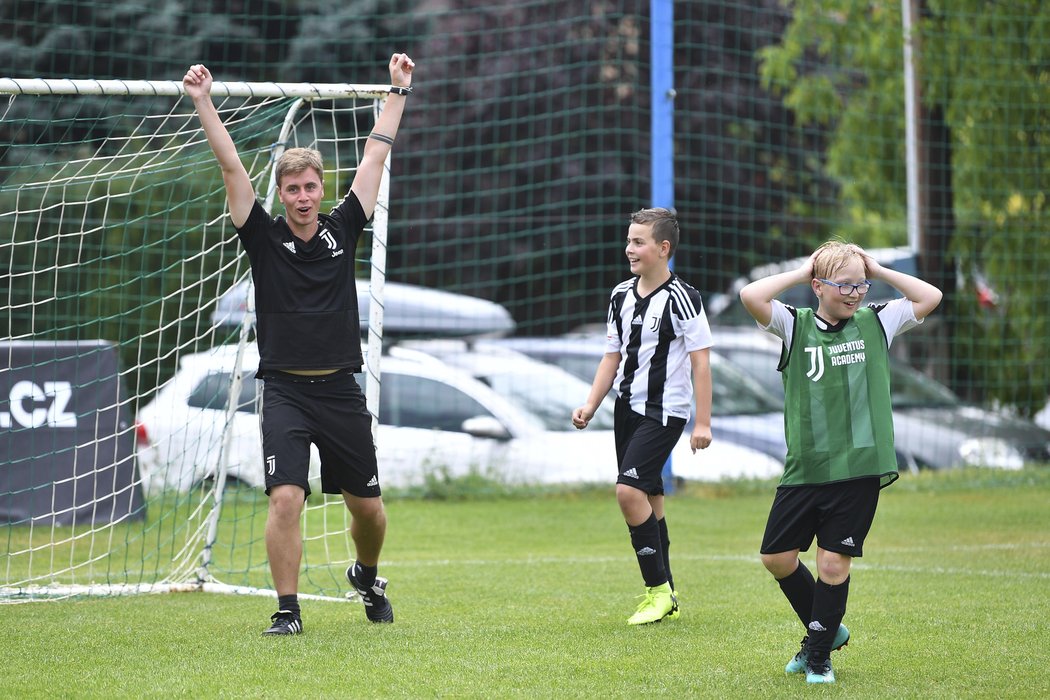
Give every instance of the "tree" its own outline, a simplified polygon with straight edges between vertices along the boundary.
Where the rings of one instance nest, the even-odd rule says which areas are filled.
[[[942,180],[951,190],[953,230],[948,245],[962,281],[957,289],[948,289],[943,312],[953,321],[952,356],[960,377],[970,375],[972,395],[1014,406],[1027,415],[1046,402],[1050,368],[1045,359],[1050,291],[1043,279],[1050,260],[1050,247],[1043,245],[1047,178],[1050,173],[1050,89],[1044,77],[1050,52],[1050,7],[1038,0],[1021,0],[1007,5],[971,0],[929,0],[917,30],[923,46],[919,75],[923,102],[930,113],[943,115],[943,132],[950,148],[950,176]],[[846,0],[799,0],[792,5],[793,17],[780,43],[761,52],[763,83],[781,94],[800,124],[824,124],[831,132],[825,170],[842,189],[838,233],[867,245],[904,243],[906,209],[903,106],[904,101],[901,8],[899,3],[857,3]],[[973,284],[987,277],[1000,300],[994,309],[974,303]]]
[[[683,246],[695,245],[704,263],[690,276],[709,290],[723,291],[735,277],[760,264],[804,254],[828,234],[829,210],[837,196],[836,184],[822,169],[827,138],[822,128],[796,127],[792,110],[760,84],[758,68],[763,49],[778,42],[792,15],[776,0],[747,3],[705,2],[677,3],[675,9],[675,81],[676,201],[683,217],[683,230],[689,232]]]
[[[455,265],[461,291],[479,293],[509,305],[523,332],[558,333],[604,316],[604,292],[626,275],[620,243],[631,211],[650,205],[648,2],[557,3],[502,4],[470,0],[437,17],[419,51],[426,58],[395,154],[396,199],[391,267],[424,284],[448,283],[447,266]],[[710,1],[675,4],[675,148],[676,198],[684,233],[675,268],[703,290],[722,290],[741,272],[772,257],[798,254],[825,226],[817,204],[801,214],[790,193],[815,189],[830,199],[832,188],[829,178],[805,167],[822,149],[822,135],[813,131],[796,140],[788,111],[759,86],[755,50],[777,39],[790,16],[772,0],[747,5]]]
[[[648,188],[647,148],[648,96],[640,88],[639,73],[646,61],[642,1],[614,9],[598,2],[585,14],[570,3],[497,4],[473,0],[461,4],[457,12],[439,16],[421,50],[418,95],[406,113],[393,164],[398,190],[392,222],[391,266],[414,281],[447,287],[450,265],[455,267],[454,287],[506,303],[525,332],[563,332],[582,319],[601,319],[605,309],[602,294],[623,275],[620,247],[629,212],[646,204]]]

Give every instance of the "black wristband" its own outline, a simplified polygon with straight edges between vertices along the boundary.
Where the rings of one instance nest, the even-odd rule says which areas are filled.
[[[395,86],[391,86],[389,92],[392,94],[396,94],[404,96],[409,96],[412,92],[412,87],[410,86],[405,87]]]

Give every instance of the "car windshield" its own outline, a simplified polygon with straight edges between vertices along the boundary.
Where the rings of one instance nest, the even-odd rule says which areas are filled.
[[[739,370],[736,374],[743,374],[747,380],[759,384],[763,392],[775,398],[779,411],[782,407],[784,395],[782,375],[776,368],[778,363],[778,355],[764,350],[757,350],[716,346],[718,353],[729,359],[734,369]]]
[[[919,371],[895,365],[891,370],[892,405],[894,409],[948,407],[955,407],[961,404],[960,399],[947,387],[937,382]]]
[[[224,371],[212,371],[200,380],[191,392],[187,400],[188,406],[196,408],[215,410],[226,410],[229,400],[229,393],[232,382],[232,376],[230,372]],[[257,382],[253,377],[254,371],[242,373],[242,381],[237,411],[251,413],[257,412]]]
[[[538,417],[548,430],[561,431],[575,430],[571,421],[572,412],[584,402],[590,390],[589,385],[557,367],[530,363],[514,363],[502,371],[491,372],[479,377],[497,392],[513,401]],[[591,428],[609,430],[613,429],[613,413],[610,402],[606,401],[601,406],[590,423]]]
[[[712,380],[712,415],[717,416],[765,414],[782,410],[782,404],[759,384],[728,362],[711,362]]]

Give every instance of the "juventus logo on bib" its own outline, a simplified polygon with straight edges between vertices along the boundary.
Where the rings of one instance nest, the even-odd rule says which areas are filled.
[[[810,346],[803,348],[809,357],[809,368],[806,373],[807,378],[814,382],[819,381],[823,374],[825,369],[823,350],[822,346]]]

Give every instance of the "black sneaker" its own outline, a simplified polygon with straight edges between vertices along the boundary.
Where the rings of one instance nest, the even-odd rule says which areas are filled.
[[[289,611],[284,610],[280,610],[271,616],[272,625],[262,633],[265,635],[293,635],[303,633],[303,625],[299,616]]]
[[[392,623],[394,619],[392,608],[386,595],[387,579],[378,576],[371,587],[362,586],[355,575],[355,565],[351,565],[346,571],[348,581],[361,598],[364,605],[367,618],[374,623]]]

